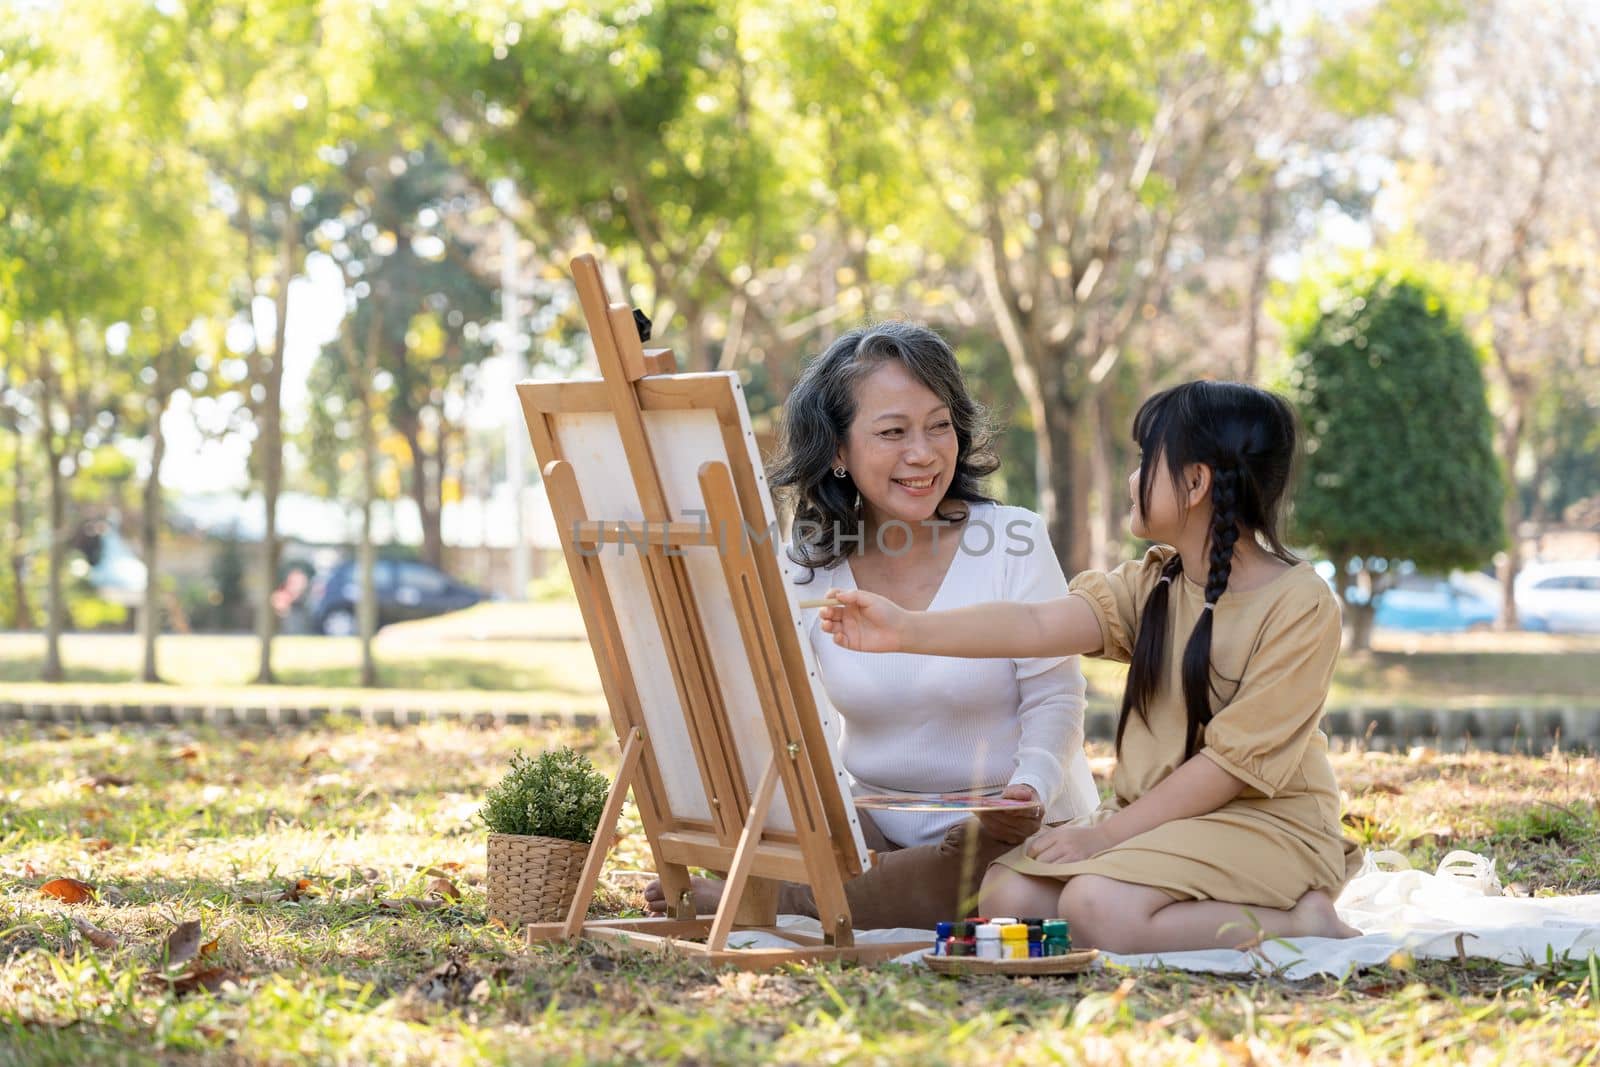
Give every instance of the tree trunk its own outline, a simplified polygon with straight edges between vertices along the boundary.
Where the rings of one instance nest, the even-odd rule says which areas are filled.
[[[1253,261],[1247,301],[1247,334],[1241,380],[1247,383],[1254,383],[1258,375],[1261,344],[1261,327],[1268,283],[1276,198],[1275,175],[1274,171],[1263,176],[1258,207],[1257,249]]]
[[[273,684],[275,679],[272,667],[272,643],[277,631],[277,615],[271,597],[277,586],[280,554],[276,511],[282,483],[283,455],[281,416],[281,397],[290,285],[296,273],[296,255],[300,240],[296,210],[286,201],[283,206],[285,216],[275,305],[276,317],[273,353],[266,366],[265,392],[256,417],[265,521],[259,576],[260,594],[256,614],[256,635],[261,649],[255,684]]]
[[[717,369],[717,361],[713,359],[708,349],[702,309],[697,302],[686,302],[683,306],[689,352],[684,362],[685,369],[696,370],[713,371]]]
[[[1500,441],[1500,454],[1507,482],[1503,510],[1507,541],[1506,549],[1497,568],[1497,575],[1501,588],[1501,608],[1498,630],[1509,631],[1519,629],[1520,625],[1515,598],[1515,583],[1521,567],[1521,545],[1519,533],[1522,517],[1522,506],[1515,482],[1515,465],[1521,445],[1522,429],[1529,402],[1524,390],[1513,383],[1511,390],[1511,408],[1502,422]]]
[[[1345,649],[1351,653],[1364,654],[1370,651],[1372,631],[1378,592],[1370,571],[1363,567],[1358,576],[1358,585],[1366,592],[1366,602],[1362,604],[1351,604],[1348,598],[1350,583],[1348,572],[1349,558],[1339,561],[1341,579],[1340,591],[1347,622]]]
[[[157,638],[161,631],[159,580],[159,538],[162,522],[161,470],[164,458],[165,440],[161,422],[168,400],[167,394],[159,394],[151,400],[153,411],[151,429],[152,446],[151,469],[144,487],[141,523],[141,550],[146,569],[146,579],[140,623],[143,657],[141,680],[148,683],[159,682],[156,652]]]
[[[65,679],[60,645],[66,617],[63,584],[65,551],[69,538],[65,520],[65,488],[60,460],[47,445],[46,452],[49,463],[49,509],[48,606],[46,632],[46,653],[42,676],[44,682],[60,682]],[[46,418],[44,433],[53,433]]]
[[[9,561],[15,594],[11,627],[19,632],[33,629],[32,614],[27,601],[26,576],[26,554],[24,541],[25,521],[25,486],[23,457],[24,436],[20,431],[14,438],[13,469],[13,495],[9,539],[11,546]]]
[[[376,493],[376,437],[373,425],[370,378],[362,382],[361,418],[362,506],[361,538],[358,551],[360,601],[358,607],[358,622],[361,644],[361,686],[374,689],[378,684],[373,648],[373,641],[378,622],[373,535],[373,506]]]
[[[1042,420],[1036,422],[1036,439],[1041,473],[1040,511],[1047,519],[1053,544],[1064,572],[1069,578],[1090,566],[1088,524],[1085,504],[1087,496],[1081,450],[1081,425],[1084,405],[1059,399],[1044,407]]]
[[[1095,415],[1091,456],[1093,491],[1098,503],[1092,529],[1090,566],[1098,570],[1110,570],[1115,566],[1119,555],[1125,511],[1123,504],[1125,489],[1119,482],[1116,469],[1117,451],[1114,444],[1115,429],[1112,423],[1110,390],[1101,389],[1094,399]]]
[[[435,567],[442,566],[442,535],[439,510],[434,504],[437,495],[431,483],[436,480],[429,477],[429,455],[422,443],[420,425],[415,417],[409,416],[395,423],[406,443],[411,457],[412,476],[410,480],[410,491],[418,512],[423,535],[422,556],[424,561]]]

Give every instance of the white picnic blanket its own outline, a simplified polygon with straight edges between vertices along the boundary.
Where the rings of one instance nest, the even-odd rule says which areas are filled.
[[[1549,953],[1582,956],[1600,949],[1600,894],[1541,898],[1519,898],[1504,896],[1491,859],[1460,850],[1449,855],[1434,874],[1412,869],[1398,853],[1367,853],[1361,872],[1349,883],[1335,904],[1341,918],[1364,934],[1350,939],[1300,938],[1270,941],[1251,951],[1207,950],[1138,955],[1102,954],[1103,965],[1165,968],[1221,973],[1272,973],[1295,980],[1324,974],[1339,977],[1364,966],[1384,963],[1400,952],[1419,958],[1481,957],[1508,963],[1543,962]],[[856,932],[859,943],[933,940],[932,930],[897,929]],[[784,947],[792,944],[775,935],[738,933],[731,941],[732,945]],[[779,927],[814,934],[821,930],[817,921],[799,916],[780,916]],[[918,964],[924,951],[901,956],[897,962]]]

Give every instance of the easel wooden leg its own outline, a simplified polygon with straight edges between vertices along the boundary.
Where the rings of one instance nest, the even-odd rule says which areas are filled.
[[[644,744],[642,733],[634,727],[624,743],[619,771],[610,792],[582,872],[578,888],[567,917],[565,931],[567,938],[575,938],[580,934],[605,860],[615,841],[622,808],[638,767]]]
[[[753,927],[770,927],[775,924],[778,911],[778,901],[781,884],[778,880],[751,877],[747,881],[733,922],[738,928]]]
[[[777,759],[773,759],[762,776],[737,846],[722,897],[711,930],[707,945],[714,952],[725,948],[743,898],[751,864],[754,858],[756,846],[762,835],[778,779]]]

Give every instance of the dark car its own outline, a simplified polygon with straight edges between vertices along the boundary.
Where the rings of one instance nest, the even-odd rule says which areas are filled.
[[[470,607],[488,598],[486,593],[456,580],[430,565],[416,561],[380,559],[373,564],[378,606],[378,626],[433,616]],[[358,633],[357,609],[360,597],[359,576],[355,563],[347,562],[337,566],[314,583],[311,592],[312,619],[317,631],[326,635],[349,636]]]

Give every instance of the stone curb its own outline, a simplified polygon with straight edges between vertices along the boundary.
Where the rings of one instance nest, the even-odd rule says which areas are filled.
[[[307,726],[338,720],[384,726],[408,726],[434,721],[458,721],[480,726],[568,725],[590,727],[599,724],[599,716],[589,712],[569,713],[426,705],[399,706],[375,702],[360,704],[334,704],[186,703],[182,702],[118,703],[73,701],[23,702],[0,700],[0,729],[12,722],[70,725],[122,725]]]
[[[1404,751],[1416,746],[1427,746],[1443,752],[1484,751],[1511,753],[1544,754],[1553,750],[1594,752],[1600,749],[1600,706],[1554,706],[1530,707],[1509,705],[1450,709],[1391,707],[1357,707],[1328,709],[1320,725],[1331,740],[1362,744],[1365,748],[1378,751]],[[1117,715],[1114,711],[1091,709],[1085,722],[1088,739],[1110,742],[1114,738]]]
[[[546,725],[597,726],[601,717],[591,712],[562,713],[439,705],[398,706],[375,701],[362,704],[264,704],[190,703],[21,702],[0,700],[0,728],[11,722],[70,725],[122,725],[307,726],[342,720],[381,726],[406,726],[435,721],[456,721],[487,727]],[[1509,705],[1454,709],[1426,709],[1395,707],[1332,708],[1323,715],[1322,727],[1332,740],[1359,743],[1374,751],[1402,751],[1421,744],[1447,753],[1471,750],[1543,754],[1558,747],[1565,751],[1600,751],[1600,706],[1561,706],[1527,707]],[[1084,729],[1089,740],[1110,742],[1115,735],[1116,711],[1103,707],[1090,707]]]

